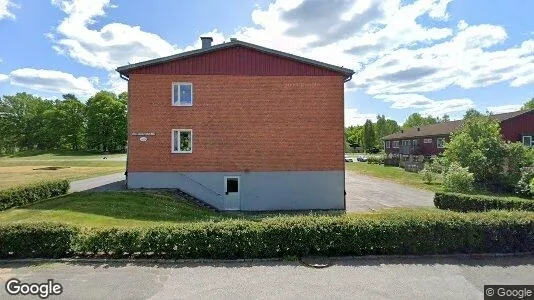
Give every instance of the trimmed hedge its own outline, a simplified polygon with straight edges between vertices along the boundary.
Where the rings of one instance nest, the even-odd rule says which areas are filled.
[[[219,222],[201,222],[143,228],[106,228],[77,230],[69,226],[45,224],[42,228],[35,224],[27,225],[0,226],[0,257],[67,257],[71,256],[142,257],[181,259],[201,258],[224,259],[247,258],[266,258],[313,255],[337,256],[346,255],[385,255],[470,253],[509,253],[534,251],[534,214],[523,212],[499,212],[463,214],[448,212],[393,215],[350,215],[338,217],[326,216],[286,217],[271,218],[260,221],[234,220]]]
[[[22,223],[24,224],[0,225],[0,258],[30,258],[34,257],[49,258],[58,258],[70,256],[75,238],[79,230],[72,226],[54,223]]]
[[[437,208],[461,212],[482,212],[492,210],[511,210],[534,211],[534,200],[524,199],[510,199],[499,197],[480,195],[471,195],[455,193],[436,193],[434,199],[434,203]]]
[[[65,194],[67,193],[70,187],[70,182],[67,180],[59,180],[57,181],[51,181],[38,183],[4,190],[0,190],[0,211],[10,208],[24,205],[36,202],[42,200]]]

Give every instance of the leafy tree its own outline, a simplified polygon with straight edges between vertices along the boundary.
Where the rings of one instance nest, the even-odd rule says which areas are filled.
[[[63,95],[64,100],[57,103],[56,106],[56,113],[62,121],[61,127],[62,141],[62,146],[74,150],[82,149],[84,145],[86,121],[86,109],[84,104],[71,94]]]
[[[466,167],[473,173],[475,183],[489,187],[493,187],[498,186],[502,179],[504,159],[504,144],[501,136],[499,123],[493,119],[473,113],[467,117],[459,130],[452,134],[451,141],[447,144],[444,153],[446,160],[450,162],[458,162],[462,167]]]
[[[98,149],[104,151],[114,151],[125,148],[127,136],[126,127],[126,104],[120,101],[115,94],[105,91],[101,91],[96,94],[87,101],[87,127],[86,136],[87,144],[90,149]]]
[[[362,146],[361,145],[362,138],[363,134],[363,126],[350,126],[345,129],[345,131],[346,141],[349,147],[350,147],[354,150],[358,147]]]
[[[387,128],[386,117],[383,115],[378,114],[377,117],[377,121],[375,127],[376,131],[376,135],[378,139],[380,139],[386,135],[387,135],[386,132]]]
[[[437,123],[439,121],[437,119],[431,116],[424,117],[420,115],[422,114],[416,113],[412,113],[407,119],[403,125],[403,128],[409,128],[426,125],[433,124]]]
[[[527,110],[534,109],[534,98],[532,98],[532,99],[528,101],[523,105],[521,109],[523,110]]]
[[[371,120],[367,120],[364,125],[363,128],[362,147],[363,145],[364,150],[368,152],[375,148],[377,142],[375,130],[373,124]]]
[[[447,114],[445,114],[441,117],[443,118],[438,118],[438,121],[439,123],[450,122],[450,116]]]
[[[385,135],[387,135],[395,133],[399,131],[400,130],[400,126],[398,124],[395,120],[387,119],[386,122],[386,126]]]

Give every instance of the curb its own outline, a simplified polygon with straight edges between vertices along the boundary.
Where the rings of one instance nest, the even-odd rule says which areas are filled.
[[[16,259],[0,259],[0,263],[36,263],[40,262],[53,263],[140,263],[182,264],[215,263],[243,263],[266,262],[299,262],[304,259],[320,259],[333,262],[347,260],[379,260],[386,261],[390,259],[448,259],[452,258],[471,259],[497,258],[516,257],[530,257],[534,256],[534,252],[523,252],[519,253],[491,253],[469,254],[445,254],[423,255],[380,255],[358,256],[336,256],[332,257],[314,256],[291,259],[277,258],[238,259],[150,259],[142,258],[138,259],[132,258],[120,258],[116,259],[110,258],[70,258],[54,259],[38,258]]]

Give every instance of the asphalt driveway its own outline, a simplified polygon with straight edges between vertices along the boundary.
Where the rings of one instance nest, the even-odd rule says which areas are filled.
[[[345,171],[346,197],[346,205],[347,211],[371,211],[389,208],[400,207],[433,207],[433,192],[418,189],[377,178],[359,174],[351,171]]]
[[[71,184],[69,192],[92,191],[116,191],[125,189],[125,177],[124,172],[101,176],[71,182]]]

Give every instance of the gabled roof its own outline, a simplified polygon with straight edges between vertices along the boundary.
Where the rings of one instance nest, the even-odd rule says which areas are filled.
[[[442,136],[449,135],[456,130],[463,124],[463,120],[456,120],[458,121],[453,121],[434,124],[404,129],[400,132],[399,132],[383,137],[383,140],[393,140],[397,139],[417,137],[436,136]],[[522,111],[518,111],[491,115],[489,116],[499,122],[501,122],[521,115],[534,110],[526,110]]]
[[[238,46],[281,57],[322,68],[343,74],[346,78],[350,78],[354,74],[353,70],[302,57],[272,49],[234,39],[230,40],[232,41],[216,45],[203,49],[199,49],[185,52],[173,55],[150,60],[118,67],[116,71],[123,75],[127,75],[131,70],[163,63],[171,61],[209,53],[220,50]]]

